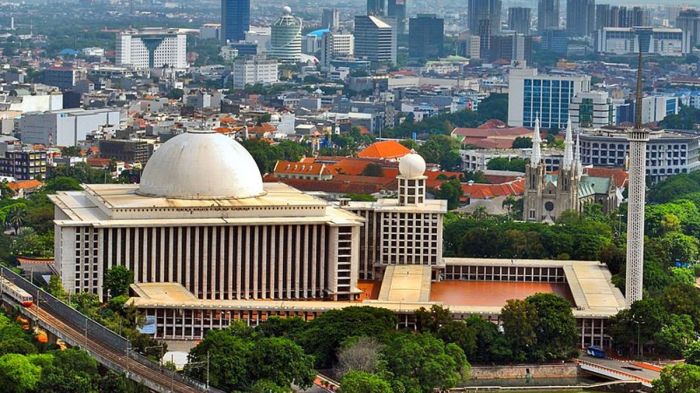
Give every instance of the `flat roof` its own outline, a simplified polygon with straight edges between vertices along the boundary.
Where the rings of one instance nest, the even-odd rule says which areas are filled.
[[[558,293],[573,303],[572,312],[576,318],[607,318],[626,308],[625,300],[618,288],[614,287],[610,280],[611,276],[605,265],[596,261],[511,260],[506,259],[452,258],[445,258],[446,265],[506,266],[533,267],[538,266],[563,268],[568,283],[548,283],[497,281],[459,281],[425,282],[425,272],[430,270],[430,266],[394,266],[389,272],[376,299],[372,299],[378,283],[361,282],[359,286],[366,292],[361,301],[297,300],[216,300],[198,299],[178,283],[149,283],[133,284],[132,288],[138,296],[130,299],[137,308],[252,310],[323,312],[346,307],[359,305],[385,308],[397,313],[411,313],[420,308],[436,304],[448,307],[453,314],[464,315],[476,314],[490,316],[497,316],[508,298],[523,298],[538,292]],[[403,273],[409,279],[403,279]]]

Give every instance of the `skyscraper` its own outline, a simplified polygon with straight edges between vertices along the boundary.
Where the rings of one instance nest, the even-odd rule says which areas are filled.
[[[596,4],[596,31],[603,29],[605,27],[612,27],[611,22],[611,6],[608,4]]]
[[[566,28],[569,35],[577,37],[585,37],[591,35],[595,29],[595,0],[567,0],[567,9]]]
[[[324,8],[322,12],[322,27],[332,30],[336,29],[340,27],[340,22],[339,13],[338,9],[334,8],[330,9]]]
[[[376,16],[387,16],[388,10],[388,0],[367,0],[367,15]]]
[[[388,0],[387,16],[396,20],[396,26],[398,34],[404,34],[406,31],[407,18],[406,5],[407,0]]]
[[[646,146],[649,139],[649,130],[644,128],[642,124],[642,110],[637,110],[635,114],[635,126],[628,134],[630,150],[628,201],[627,243],[626,266],[626,301],[628,306],[637,301],[642,299],[643,291],[644,234],[645,200],[646,152]],[[636,108],[642,108],[643,82],[642,84],[643,73],[642,52],[640,49],[639,54],[637,77]]]
[[[479,22],[485,19],[489,21],[490,30],[493,35],[500,31],[501,19],[501,14],[502,4],[501,0],[468,0],[468,27],[471,32],[478,32],[481,26],[485,25]]]
[[[250,0],[221,0],[221,30],[222,28],[221,38],[224,43],[228,41],[234,42],[244,40],[245,38],[245,32],[249,30],[250,24]]]
[[[546,30],[559,29],[560,0],[538,0],[538,31],[541,35]]]
[[[301,39],[302,23],[301,19],[293,16],[290,7],[286,6],[283,9],[283,15],[272,25],[271,32],[271,46],[269,55],[283,62],[294,62],[299,61],[301,54]]]
[[[410,19],[409,30],[409,56],[413,58],[436,58],[440,56],[442,51],[444,39],[444,19],[438,17],[434,14],[419,14],[415,17]]]
[[[508,28],[520,34],[527,35],[530,33],[531,14],[531,9],[524,7],[510,7],[508,10]]]
[[[364,58],[375,63],[385,63],[396,64],[397,46],[396,32],[395,28],[380,18],[375,16],[367,16],[357,15],[355,18],[355,46],[354,50],[356,58]]]
[[[680,13],[676,20],[676,27],[681,28],[686,35],[687,35],[690,47],[693,48],[700,43],[700,12],[696,9],[688,9],[680,12]]]

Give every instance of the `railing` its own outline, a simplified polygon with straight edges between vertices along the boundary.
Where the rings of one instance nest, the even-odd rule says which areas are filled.
[[[132,350],[129,340],[104,326],[58,299],[6,267],[0,267],[0,275],[32,295],[36,306],[50,313],[65,323],[82,332],[86,340],[92,340],[118,353],[123,353],[140,364],[179,382],[200,390],[213,393],[224,393],[223,391],[210,387],[197,380],[186,377],[174,371],[165,368],[161,365]]]
[[[651,386],[652,382],[651,380],[630,373],[600,365],[590,362],[578,359],[577,362],[580,366],[588,371],[599,372],[602,374],[613,374],[609,377],[621,377],[629,379],[629,380],[638,381],[647,386]]]

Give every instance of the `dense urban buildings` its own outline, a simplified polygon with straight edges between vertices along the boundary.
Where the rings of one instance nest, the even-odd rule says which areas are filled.
[[[359,15],[355,17],[355,29],[354,33],[355,39],[355,46],[354,51],[357,58],[369,60],[374,63],[382,63],[395,64],[397,57],[397,37],[395,28],[380,18],[375,16],[363,16]]]
[[[688,39],[688,35],[678,28],[634,27],[625,28],[605,27],[597,32],[596,46],[596,51],[600,53],[621,55],[638,53],[640,50],[645,53],[650,54],[655,54],[663,56],[682,56],[690,53],[690,47]]]
[[[538,0],[538,6],[537,10],[538,14],[538,22],[537,27],[539,34],[543,34],[544,31],[549,30],[557,30],[560,26],[559,16],[560,12],[559,8],[560,6],[560,0]]]
[[[28,149],[7,149],[3,146],[0,146],[0,177],[9,177],[18,180],[28,180],[46,176],[47,168],[47,155],[46,151]]]
[[[291,8],[285,6],[283,9],[283,14],[272,26],[269,56],[277,59],[283,62],[296,62],[300,60],[301,54],[301,39],[302,23],[301,19],[292,15]]]
[[[606,4],[596,4],[596,31],[606,27],[633,27],[650,26],[650,19],[648,10],[641,7],[629,7]]]
[[[185,33],[181,32],[177,29],[145,28],[138,30],[126,30],[117,34],[116,53],[116,65],[123,66],[136,70],[146,70],[166,67],[181,71],[186,70],[188,66],[186,58],[187,37]]]
[[[615,110],[612,100],[606,91],[581,91],[574,95],[569,106],[569,116],[571,120],[573,128],[577,130],[583,127],[588,128],[598,128],[610,125],[615,123]]]
[[[595,30],[595,19],[596,15],[595,4],[595,0],[567,0],[566,28],[569,35],[576,37],[586,37],[592,35]]]
[[[144,140],[113,139],[99,140],[100,157],[112,160],[133,163],[145,164],[153,153],[154,149],[154,144]]]
[[[590,91],[591,80],[589,76],[579,75],[539,74],[537,69],[523,67],[511,69],[509,77],[508,125],[516,127],[535,127],[535,120],[539,117],[541,127],[547,129],[555,127],[561,129],[566,127],[569,116],[569,106],[573,98],[577,93]]]
[[[252,56],[250,57],[242,57],[235,60],[232,73],[233,87],[237,89],[244,89],[246,86],[259,84],[268,85],[279,81],[278,75],[279,73],[279,62],[275,59],[269,59],[263,56]]]
[[[484,29],[484,26],[488,26],[489,31],[492,35],[500,32],[501,22],[502,3],[501,0],[468,0],[468,29],[473,33],[477,33]]]
[[[221,38],[224,43],[229,42],[237,42],[245,39],[245,33],[250,29],[250,0],[221,0]]]
[[[675,27],[679,28],[686,34],[686,38],[690,47],[693,48],[700,43],[700,12],[696,9],[687,9],[681,11],[676,19]]]
[[[355,44],[353,34],[333,30],[324,33],[321,38],[320,56],[319,60],[322,67],[329,68],[332,60],[338,58],[349,58],[353,56]]]
[[[443,51],[444,33],[444,19],[440,18],[433,14],[420,14],[415,17],[410,19],[409,30],[409,57],[426,59],[439,57]]]

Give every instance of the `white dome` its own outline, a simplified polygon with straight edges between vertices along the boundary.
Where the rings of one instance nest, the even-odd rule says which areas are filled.
[[[287,6],[284,6],[283,9],[283,14],[286,15],[291,15],[292,13],[291,7]]]
[[[231,138],[209,131],[186,132],[169,140],[156,150],[147,163],[142,175],[138,194],[142,195],[175,199],[238,199],[259,196],[264,194],[262,178],[254,160],[245,148]]]
[[[399,171],[402,176],[409,179],[413,179],[421,177],[424,173],[426,169],[426,163],[422,156],[418,154],[414,153],[410,153],[400,158],[399,163]]]

